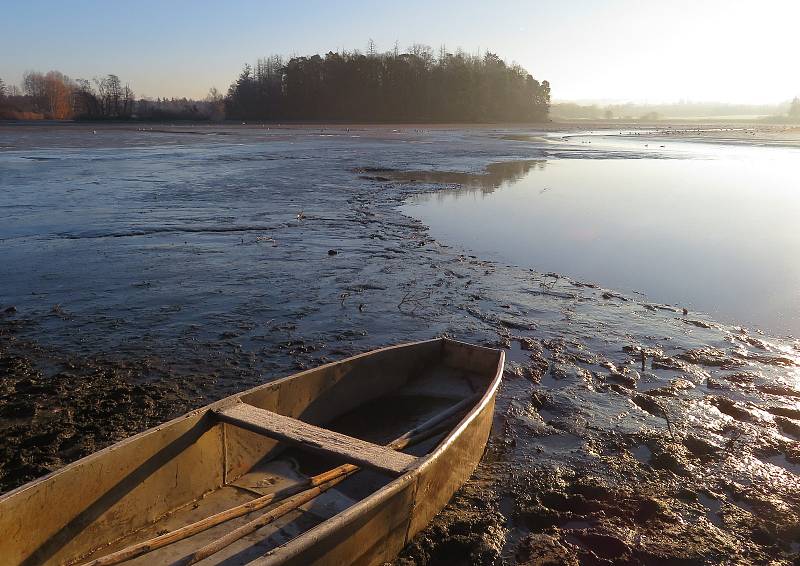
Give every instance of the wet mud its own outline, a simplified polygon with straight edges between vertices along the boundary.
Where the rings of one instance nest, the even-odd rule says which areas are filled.
[[[113,360],[94,357],[76,357],[31,343],[16,341],[13,327],[0,323],[0,463],[0,492],[44,475],[138,431],[157,425],[191,408],[190,403],[208,383],[197,379],[176,378],[158,364],[157,360]]]
[[[442,335],[506,349],[508,362],[485,457],[470,480],[395,561],[401,564],[793,564],[800,560],[800,343],[716,322],[677,305],[660,305],[586,281],[499,264],[435,242],[421,223],[400,214],[397,206],[416,191],[446,190],[453,183],[489,190],[541,159],[546,151],[512,139],[536,132],[431,130],[304,130],[275,133],[231,128],[226,136],[192,136],[117,130],[102,149],[86,144],[75,131],[51,133],[47,147],[2,150],[2,183],[14,191],[2,203],[10,219],[0,230],[4,256],[0,276],[0,489],[5,491],[119,439],[205,403],[269,379],[383,345]],[[23,145],[12,132],[0,129],[2,146]],[[48,162],[22,158],[56,157]]]

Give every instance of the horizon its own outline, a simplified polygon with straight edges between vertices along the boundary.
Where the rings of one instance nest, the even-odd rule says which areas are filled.
[[[800,76],[785,72],[785,53],[792,53],[792,23],[800,18],[800,5],[783,0],[731,4],[713,0],[698,5],[681,0],[668,6],[640,5],[630,0],[615,0],[601,4],[581,0],[564,6],[550,0],[533,5],[513,0],[487,7],[476,0],[433,6],[414,0],[400,9],[354,1],[335,7],[314,0],[303,7],[262,5],[253,0],[241,0],[222,15],[208,2],[176,1],[164,6],[152,0],[141,1],[135,8],[86,0],[65,5],[49,0],[37,0],[5,8],[4,21],[12,24],[0,34],[0,77],[8,84],[20,84],[23,72],[58,70],[73,78],[91,78],[112,73],[131,86],[138,98],[203,98],[212,86],[224,93],[245,65],[270,54],[307,55],[341,51],[365,51],[371,39],[380,53],[418,43],[481,54],[490,50],[509,63],[518,63],[537,79],[550,81],[554,102],[613,100],[623,103],[674,104],[681,100],[712,103],[761,105],[780,104],[800,94]],[[417,15],[425,9],[424,22]],[[233,17],[245,13],[244,21]],[[457,19],[451,14],[458,5]]]
[[[582,106],[622,106],[629,105],[646,107],[667,106],[701,106],[699,105],[724,107],[731,106],[774,107],[789,103],[796,97],[792,96],[784,100],[765,102],[729,102],[717,100],[698,100],[690,99],[668,100],[654,100],[610,99],[569,99],[553,98],[550,104],[574,104]]]

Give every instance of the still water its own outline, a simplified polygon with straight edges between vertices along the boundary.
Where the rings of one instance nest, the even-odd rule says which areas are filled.
[[[539,161],[496,182],[466,183],[458,188],[413,197],[404,207],[404,212],[425,222],[439,241],[467,248],[480,255],[546,272],[557,272],[619,290],[643,293],[650,299],[713,314],[719,320],[758,327],[775,334],[800,335],[800,149],[584,136],[564,143],[582,142],[594,148],[586,156],[603,147],[653,151],[652,158],[584,158]]]

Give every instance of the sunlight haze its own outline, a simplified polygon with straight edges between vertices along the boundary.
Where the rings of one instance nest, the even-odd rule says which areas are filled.
[[[57,69],[74,78],[90,78],[112,72],[131,85],[137,96],[202,98],[212,86],[224,92],[246,63],[268,54],[303,55],[341,50],[365,50],[370,37],[381,52],[420,43],[477,53],[489,50],[526,68],[537,79],[551,81],[553,100],[667,102],[682,100],[742,103],[778,103],[800,94],[800,77],[791,61],[796,50],[796,22],[800,20],[800,3],[789,1],[632,2],[626,1],[524,2],[520,1],[437,3],[413,1],[394,6],[355,1],[334,4],[320,1],[298,3],[242,1],[227,3],[223,12],[218,2],[196,1],[113,3],[86,0],[68,3],[41,0],[5,6],[0,28],[0,75],[7,83],[19,84],[24,71]]]

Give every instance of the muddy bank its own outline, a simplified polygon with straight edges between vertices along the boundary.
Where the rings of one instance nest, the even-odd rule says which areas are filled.
[[[17,340],[15,325],[0,320],[0,493],[26,482],[35,479],[136,432],[152,427],[189,410],[202,389],[213,383],[214,376],[186,378],[174,375],[158,359],[143,359],[114,360],[101,357],[76,356],[32,342]]]
[[[485,165],[500,161],[535,161],[543,155],[494,131],[385,132],[365,140],[341,129],[334,138],[303,130],[288,140],[250,132],[172,147],[156,144],[144,153],[127,150],[127,140],[100,150],[82,148],[77,136],[60,139],[61,150],[36,150],[33,155],[60,159],[31,163],[29,151],[4,153],[4,183],[15,190],[2,236],[8,260],[2,266],[0,355],[2,489],[8,489],[120,438],[206,402],[292,371],[387,344],[442,335],[507,349],[509,361],[486,457],[471,480],[398,560],[398,564],[611,564],[794,563],[800,549],[799,369],[800,344],[717,323],[704,316],[565,277],[496,264],[434,242],[423,225],[399,214],[397,207],[411,192],[442,189],[436,178],[394,181],[384,171],[458,171],[483,178]],[[78,198],[96,204],[87,212],[73,206]],[[43,215],[39,193],[51,208]],[[524,164],[506,168],[512,176]]]

